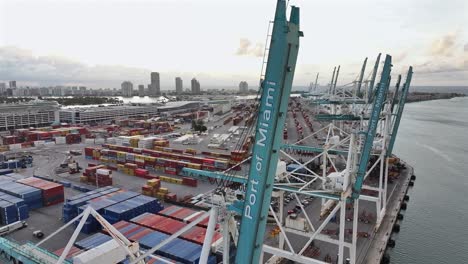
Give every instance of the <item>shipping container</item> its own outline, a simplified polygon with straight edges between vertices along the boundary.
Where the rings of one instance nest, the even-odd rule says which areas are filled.
[[[76,247],[83,250],[89,250],[103,244],[108,241],[112,240],[112,237],[108,235],[100,233],[98,233],[77,242],[75,244]]]
[[[40,189],[42,192],[42,197],[43,205],[46,206],[52,205],[64,202],[64,185],[48,181],[34,177],[29,177],[30,178],[21,179],[16,182]]]

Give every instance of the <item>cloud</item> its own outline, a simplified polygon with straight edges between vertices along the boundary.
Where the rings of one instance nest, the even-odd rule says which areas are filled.
[[[150,71],[146,69],[111,65],[100,65],[90,66],[69,58],[57,56],[34,56],[30,50],[11,47],[0,47],[0,76],[5,80],[16,80],[20,82],[36,83],[41,85],[78,84],[106,85],[113,83],[116,88],[123,79],[137,80],[143,83],[149,82],[149,75]]]
[[[393,64],[394,63],[398,63],[403,61],[407,58],[408,54],[405,50],[404,52],[398,53],[392,57]]]
[[[262,57],[263,55],[264,49],[264,45],[260,43],[256,43],[254,47],[251,41],[250,40],[245,38],[241,38],[239,42],[239,46],[235,54],[239,56],[247,56]]]
[[[457,40],[458,37],[456,33],[450,33],[446,35],[433,41],[430,47],[430,54],[433,56],[451,56],[453,55]]]
[[[459,40],[459,36],[454,33],[449,33],[433,41],[430,46],[430,54],[424,63],[415,66],[415,70],[420,74],[441,74],[445,73],[448,74],[455,73],[466,76],[468,75],[468,43],[464,45]]]
[[[19,86],[44,86],[67,85],[83,85],[93,88],[119,88],[123,80],[130,80],[134,85],[141,84],[148,84],[150,81],[150,70],[143,68],[129,67],[117,65],[88,65],[72,59],[60,56],[35,56],[31,50],[10,46],[5,47],[0,47],[0,82],[12,80],[18,81]],[[247,80],[253,83],[258,79],[257,75],[247,71],[234,75],[230,72],[160,72],[162,89],[173,89],[174,85],[174,77],[179,76],[184,80],[185,88],[189,87],[189,80],[195,76],[202,84],[202,90],[206,87],[216,87],[230,85],[237,86],[239,79],[243,80]],[[255,45],[249,52],[255,53]]]

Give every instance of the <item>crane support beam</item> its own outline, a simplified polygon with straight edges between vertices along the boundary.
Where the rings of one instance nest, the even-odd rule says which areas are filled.
[[[361,119],[361,117],[353,115],[342,115],[324,114],[319,114],[315,115],[315,120],[320,121],[338,120],[351,121],[360,121]],[[366,119],[365,117],[364,120]]]
[[[359,100],[353,99],[334,100],[324,99],[318,99],[310,101],[313,104],[340,104],[338,105],[347,104],[366,104],[366,101],[358,99]]]
[[[261,257],[270,203],[282,139],[283,131],[296,64],[299,47],[299,38],[304,35],[299,29],[299,7],[291,6],[289,22],[286,17],[286,0],[278,0],[276,8],[273,30],[269,50],[265,78],[262,84],[261,96],[256,127],[256,131],[248,180],[240,230],[238,247],[236,255],[236,263],[240,264],[251,263],[258,263]]]
[[[385,61],[380,81],[378,86],[376,95],[374,103],[371,111],[371,115],[368,124],[367,132],[366,132],[364,145],[360,160],[355,183],[353,187],[353,191],[352,198],[355,199],[359,198],[367,168],[376,132],[386,96],[389,86],[391,69],[392,65],[392,58],[390,55],[386,55]]]
[[[399,127],[400,122],[406,101],[408,93],[412,78],[413,70],[412,66],[410,66],[406,77],[406,81],[403,86],[403,87],[398,104],[398,108],[394,123],[392,129],[390,142],[386,153],[387,157],[390,157],[392,153],[397,134]]]
[[[236,175],[232,175],[226,174],[222,172],[217,172],[207,171],[189,168],[183,168],[182,171],[185,176],[195,178],[201,178],[203,179],[208,178],[224,180],[244,184],[248,181],[247,177],[244,177]]]
[[[281,185],[275,185],[274,188],[276,190],[281,190],[293,193],[299,194],[316,197],[321,198],[334,200],[339,201],[341,200],[341,196],[337,194],[329,193],[331,192],[319,191],[314,191],[302,190],[298,187]]]
[[[342,150],[324,149],[326,148],[314,147],[301,145],[297,145],[285,144],[281,146],[281,148],[287,150],[289,149],[301,151],[312,153],[321,153],[325,151],[329,154],[336,155],[348,155],[348,151]]]

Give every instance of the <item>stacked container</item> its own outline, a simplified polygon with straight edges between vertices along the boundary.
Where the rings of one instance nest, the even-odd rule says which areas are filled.
[[[98,187],[109,186],[111,186],[113,183],[112,175],[112,171],[107,169],[103,169],[101,168],[96,170],[96,183]]]
[[[124,165],[123,172],[129,175],[134,176],[135,174],[135,168],[136,170],[138,166],[135,164],[131,163],[127,163]]]
[[[131,219],[131,222],[150,228],[157,231],[171,235],[186,226],[186,224],[182,222],[164,216],[146,213]]]
[[[63,220],[65,223],[71,220],[78,215],[78,208],[83,205],[87,203],[89,200],[113,193],[114,193],[120,190],[120,188],[112,187],[108,186],[84,193],[71,197],[66,199],[66,201],[63,206]]]
[[[111,223],[115,223],[121,220],[129,220],[134,217],[146,212],[151,212],[155,213],[160,211],[164,208],[157,199],[142,195],[137,196],[104,209],[104,217]]]
[[[0,183],[0,191],[22,199],[28,205],[29,209],[35,209],[39,208],[43,206],[41,190],[36,188],[25,185],[11,181],[7,180],[2,180]]]
[[[158,179],[152,179],[147,181],[147,184],[142,187],[142,193],[145,195],[149,196],[156,197],[157,192],[158,193],[161,186],[160,180]]]
[[[99,169],[103,169],[106,167],[103,165],[97,165],[99,166],[90,167],[86,168],[83,174],[80,178],[80,181],[83,182],[87,183],[91,183],[95,185],[97,180],[97,170]]]
[[[75,246],[80,249],[85,251],[96,247],[103,244],[108,241],[112,240],[112,237],[101,233],[97,233],[97,234],[91,236],[79,241],[75,243]]]
[[[72,258],[75,256],[80,254],[84,252],[85,251],[75,246],[72,246],[70,249],[70,250],[65,258],[68,261],[72,263],[73,262]],[[65,249],[66,248],[62,248],[53,252],[54,254],[60,257]]]
[[[201,254],[202,246],[196,244],[179,238],[176,238],[170,242],[156,251],[157,254],[171,259],[181,263],[188,264],[198,264]],[[140,246],[143,248],[149,249],[157,245],[169,237],[168,235],[158,232],[153,232],[143,237],[139,242]],[[208,264],[215,264],[216,260],[215,256],[211,255],[208,259]]]
[[[203,212],[201,211],[196,211],[192,209],[173,205],[169,207],[168,207],[163,210],[161,210],[158,214],[175,219],[181,221],[185,223],[189,223],[197,219],[201,216]],[[205,219],[198,223],[197,226],[204,227],[206,228],[208,224],[209,220],[209,218],[205,218]]]
[[[92,159],[93,157],[93,150],[95,150],[91,147],[85,147],[84,152],[86,160],[87,159]]]
[[[79,134],[67,134],[65,138],[66,138],[66,143],[69,144],[76,144],[81,142],[81,135]]]
[[[29,218],[29,210],[28,206],[24,202],[24,200],[5,193],[0,193],[1,212],[1,218],[0,223],[5,225],[14,222],[18,220],[23,220]]]
[[[64,202],[64,188],[62,184],[60,184],[48,181],[33,177],[22,179],[16,182],[40,189],[42,192],[42,201],[44,206],[52,205]]]
[[[18,218],[17,207],[13,204],[9,202],[2,200],[0,202],[0,221],[2,225],[6,225],[18,221]]]
[[[101,196],[102,197],[95,198],[89,201],[85,204],[78,208],[78,213],[82,212],[89,206],[101,214],[104,214],[104,210],[105,208],[116,204],[136,196],[138,195],[138,193],[120,190],[120,191],[115,192]],[[89,234],[98,231],[101,227],[100,225],[94,217],[89,217],[86,221],[81,231],[81,232]],[[76,220],[75,225],[76,225],[80,222]]]

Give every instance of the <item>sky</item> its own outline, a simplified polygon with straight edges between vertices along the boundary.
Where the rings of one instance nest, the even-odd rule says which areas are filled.
[[[244,79],[252,87],[258,84],[262,62],[262,57],[269,21],[273,18],[276,0],[104,0],[0,0],[0,81],[17,80],[19,85],[84,85],[95,88],[118,88],[123,80],[130,80],[136,85],[149,83],[149,72],[154,71],[160,72],[162,90],[175,88],[174,77],[181,76],[187,89],[191,78],[196,77],[203,87],[235,87]],[[294,82],[294,86],[306,86],[315,80],[316,73],[320,72],[319,82],[322,86],[329,83],[334,66],[341,65],[339,85],[344,85],[356,79],[364,58],[369,58],[366,76],[370,75],[372,66],[379,52],[393,56],[393,73],[404,73],[411,64],[414,68],[413,85],[468,86],[468,0],[291,0],[290,5],[301,7],[301,29],[304,33],[301,43]]]

